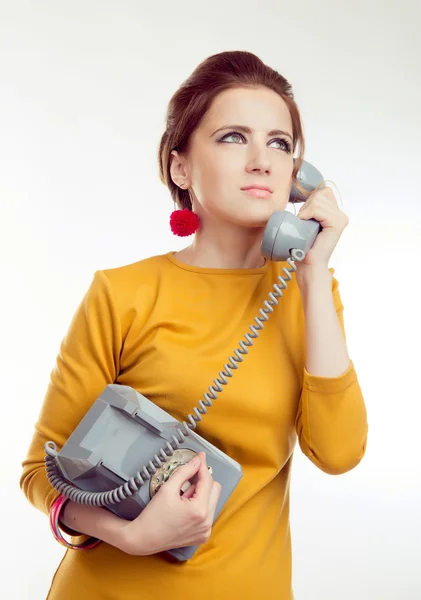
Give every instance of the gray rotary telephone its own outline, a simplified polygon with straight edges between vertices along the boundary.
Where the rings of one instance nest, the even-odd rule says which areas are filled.
[[[55,442],[50,441],[45,444],[45,462],[48,479],[54,488],[73,502],[106,508],[124,519],[132,520],[137,517],[175,470],[188,462],[201,450],[206,453],[208,467],[214,479],[221,484],[221,492],[215,514],[215,520],[242,477],[241,465],[193,431],[212,404],[244,358],[270,316],[296,270],[295,261],[302,261],[312,246],[321,228],[316,220],[301,220],[287,211],[278,211],[271,216],[264,231],[261,247],[262,255],[273,261],[286,261],[289,266],[283,268],[284,275],[279,277],[253,324],[203,396],[185,422],[180,422],[129,386],[111,384],[106,387],[82,419],[58,453]],[[313,192],[323,180],[321,173],[305,160],[297,176],[300,185],[308,192]],[[185,561],[192,557],[198,546],[189,546],[168,551],[176,560]],[[293,184],[289,201],[302,201],[306,199]]]

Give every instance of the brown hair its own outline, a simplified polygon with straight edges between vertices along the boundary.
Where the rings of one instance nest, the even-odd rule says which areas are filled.
[[[200,64],[174,94],[169,102],[166,119],[166,129],[161,138],[158,154],[160,179],[169,189],[172,197],[179,207],[192,209],[188,190],[182,190],[172,181],[170,170],[170,157],[173,149],[181,153],[187,151],[191,136],[209,109],[214,98],[223,91],[237,87],[266,87],[278,93],[288,106],[293,124],[293,152],[299,144],[299,154],[296,159],[292,175],[293,183],[306,198],[309,194],[297,183],[296,176],[302,166],[305,144],[299,110],[295,102],[291,86],[287,80],[275,70],[267,66],[254,54],[244,51],[226,51],[209,57]]]

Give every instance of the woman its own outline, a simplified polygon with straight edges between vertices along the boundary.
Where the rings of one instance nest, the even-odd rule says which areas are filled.
[[[181,421],[189,414],[253,321],[285,264],[265,260],[259,250],[265,225],[273,211],[285,209],[304,154],[304,142],[299,113],[288,81],[248,52],[225,52],[204,60],[171,99],[159,151],[160,174],[181,212],[175,211],[170,221],[175,234],[196,234],[190,247],[96,273],[62,343],[22,474],[21,487],[31,503],[47,514],[52,510],[66,533],[87,535],[101,541],[73,538],[74,546],[85,540],[86,549],[79,551],[69,547],[51,585],[49,600],[91,599],[178,599],[197,596],[204,600],[260,599],[285,600],[292,598],[289,511],[290,468],[296,440],[309,459],[326,473],[339,474],[354,468],[364,455],[367,435],[366,409],[354,367],[347,353],[343,321],[343,307],[329,259],[348,221],[328,187],[310,194],[299,213],[301,219],[317,219],[323,228],[278,304],[244,363],[195,431],[241,464],[244,475],[213,525],[213,517],[221,489],[207,469],[205,455],[177,469],[135,521],[126,521],[105,509],[64,502],[47,480],[44,464],[44,443],[52,439],[60,448],[103,389],[112,382],[131,386]],[[164,550],[197,544],[199,548],[189,562],[172,561]],[[196,474],[196,483],[181,493]],[[295,165],[293,154],[299,148]]]

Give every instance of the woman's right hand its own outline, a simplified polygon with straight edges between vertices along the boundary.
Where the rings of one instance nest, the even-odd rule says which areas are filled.
[[[122,541],[119,547],[128,554],[137,555],[148,555],[180,547],[203,544],[208,541],[211,533],[215,512],[221,489],[220,483],[214,481],[207,468],[205,452],[201,452],[190,462],[177,469],[160,489],[137,518],[130,522],[126,522],[122,529]],[[183,495],[181,491],[185,483],[192,479],[197,473],[197,482],[191,485]]]

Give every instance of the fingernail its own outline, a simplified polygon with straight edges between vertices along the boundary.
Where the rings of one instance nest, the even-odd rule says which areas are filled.
[[[191,487],[192,484],[188,481],[186,482],[185,482],[181,488],[181,490],[183,493],[188,490],[190,486]]]

